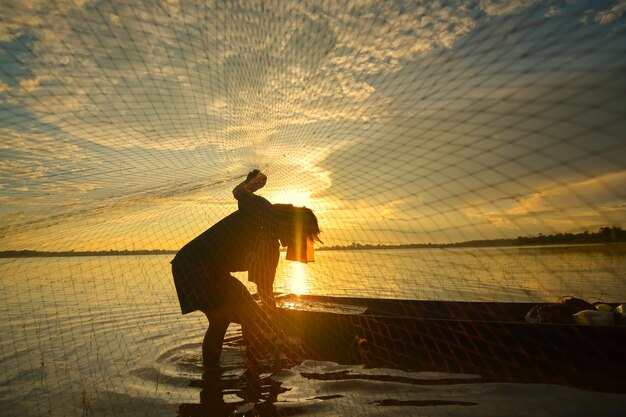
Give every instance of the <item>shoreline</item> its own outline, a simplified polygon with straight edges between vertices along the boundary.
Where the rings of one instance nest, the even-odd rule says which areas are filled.
[[[472,245],[465,243],[441,244],[419,244],[397,245],[366,245],[338,247],[324,247],[316,248],[317,251],[353,251],[386,250],[427,249],[468,249],[491,248],[517,248],[536,249],[543,248],[547,249],[554,248],[568,248],[603,247],[612,248],[626,246],[626,242],[604,243],[576,243],[568,244],[564,243],[544,244],[499,244],[495,243],[491,245],[486,244]],[[0,259],[39,258],[86,257],[121,256],[175,255],[178,251],[176,250],[130,250],[116,251],[112,250],[106,251],[52,251],[17,250],[13,251],[0,251]],[[281,252],[286,251],[281,248]]]

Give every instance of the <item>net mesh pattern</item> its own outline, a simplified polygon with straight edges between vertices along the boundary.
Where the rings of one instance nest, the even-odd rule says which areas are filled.
[[[0,250],[0,415],[307,415],[536,414],[558,401],[584,413],[623,410],[624,394],[619,373],[626,328],[616,307],[626,299],[626,231],[626,3],[622,1],[311,1],[307,2],[162,0],[122,1],[0,1]],[[322,229],[314,263],[289,262],[281,252],[274,285],[278,309],[270,324],[282,327],[281,342],[267,358],[248,357],[240,326],[233,323],[226,332],[219,374],[207,375],[202,363],[202,343],[208,320],[199,312],[182,316],[169,262],[181,247],[238,208],[231,190],[256,168],[268,176],[267,185],[256,192],[271,202],[310,207]],[[579,320],[604,320],[601,326],[527,324],[526,313],[546,303],[560,303],[566,297],[582,298],[613,313]],[[234,274],[253,295],[258,290],[243,271]],[[258,359],[272,371],[251,372]],[[498,393],[487,393],[491,382],[504,383]],[[553,384],[550,396],[541,384]]]

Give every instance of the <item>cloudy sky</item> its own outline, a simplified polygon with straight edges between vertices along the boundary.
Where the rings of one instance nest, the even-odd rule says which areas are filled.
[[[384,1],[234,2],[185,0],[105,1],[0,0],[0,233],[1,249],[80,250],[177,248],[236,208],[230,190],[254,167],[266,172],[270,181],[260,193],[272,201],[310,206],[318,213],[326,244],[444,242],[581,230],[626,222],[626,1]]]

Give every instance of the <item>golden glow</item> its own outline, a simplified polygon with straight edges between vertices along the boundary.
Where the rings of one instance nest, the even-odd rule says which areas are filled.
[[[300,262],[286,262],[287,270],[286,285],[290,293],[295,294],[309,294],[309,270],[305,264]]]
[[[303,191],[285,191],[277,194],[270,199],[273,203],[291,204],[298,207],[309,206],[311,205],[311,193]]]

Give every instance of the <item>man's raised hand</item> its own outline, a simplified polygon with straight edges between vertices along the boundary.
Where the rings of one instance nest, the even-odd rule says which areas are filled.
[[[265,186],[267,180],[267,176],[258,170],[252,170],[248,175],[246,179],[246,187],[249,191],[253,193],[259,189]]]

